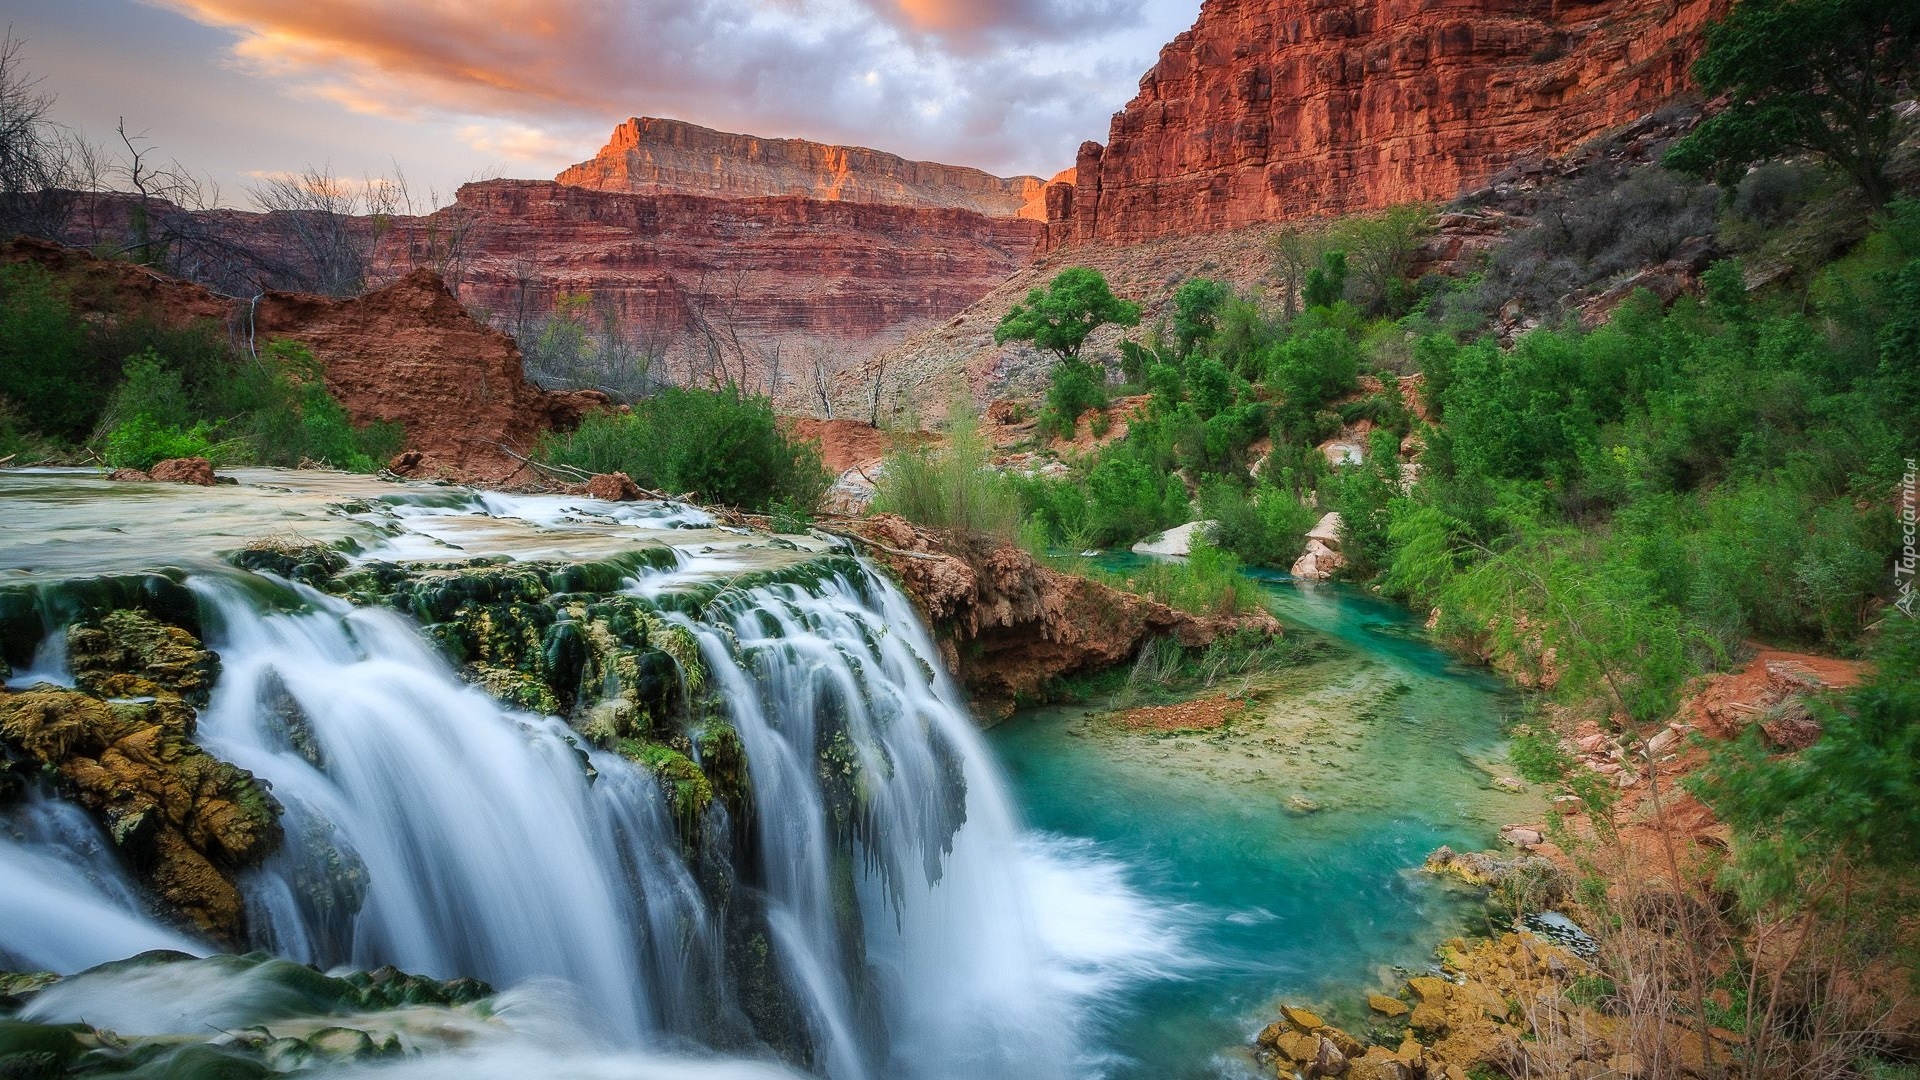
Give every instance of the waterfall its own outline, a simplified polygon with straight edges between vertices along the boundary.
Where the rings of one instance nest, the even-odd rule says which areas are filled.
[[[828,1073],[835,1078],[1065,1076],[1073,1056],[1073,1001],[1048,982],[1047,956],[1022,879],[1022,855],[1010,803],[932,643],[902,593],[870,573],[854,581],[842,575],[813,586],[775,585],[720,599],[705,623],[687,620],[718,678],[744,744],[759,814],[760,845],[781,966],[806,988],[807,1017]],[[827,802],[816,747],[843,735],[859,792],[854,821],[837,823]],[[836,826],[856,832],[863,860],[847,871],[857,908],[849,912],[836,880]],[[844,948],[848,930],[861,934],[856,952]]]
[[[680,863],[666,854],[674,841],[649,778],[613,756],[587,749],[560,720],[513,712],[462,681],[402,617],[301,590],[307,611],[262,612],[250,590],[221,579],[193,579],[208,611],[209,643],[223,658],[222,677],[200,724],[200,743],[269,782],[285,809],[286,845],[246,883],[257,943],[283,956],[323,965],[393,966],[442,978],[473,976],[505,987],[537,978],[560,978],[580,989],[605,1024],[635,1040],[685,1017],[686,965],[700,956],[705,928],[697,891]]]
[[[578,1024],[611,1040],[607,1053],[748,1049],[755,1040],[727,929],[750,915],[763,930],[769,970],[799,1029],[781,1046],[815,1073],[838,1080],[1066,1077],[1081,1073],[1090,1007],[1111,984],[1092,969],[1121,969],[1154,933],[1142,904],[1081,857],[1054,858],[1021,833],[1008,796],[933,643],[903,594],[871,571],[845,563],[674,599],[656,579],[631,581],[628,592],[697,640],[710,691],[744,750],[746,806],[714,804],[701,828],[718,841],[693,851],[652,772],[590,744],[561,719],[512,709],[466,682],[410,619],[262,575],[200,572],[186,579],[222,668],[195,740],[268,783],[284,810],[281,850],[241,877],[252,947],[323,968],[393,966],[437,978],[476,977],[503,989],[553,987]],[[151,921],[94,836],[92,862],[59,864],[57,829],[0,835],[0,960],[68,971],[153,947],[207,952]],[[729,859],[727,902],[718,902],[702,862]],[[93,828],[83,815],[67,819],[68,832]]]
[[[166,929],[145,915],[136,890],[113,858],[101,830],[77,807],[46,798],[35,792],[0,820],[0,929],[0,967],[23,971],[44,970],[71,972],[150,950],[205,951],[192,940]]]

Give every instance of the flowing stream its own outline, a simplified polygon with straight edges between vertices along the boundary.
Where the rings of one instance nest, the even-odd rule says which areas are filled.
[[[6,534],[0,582],[58,592],[64,578],[180,564],[221,673],[195,735],[202,747],[266,780],[283,808],[284,845],[240,879],[253,949],[325,970],[393,967],[437,979],[479,978],[504,991],[483,1010],[441,1009],[420,1023],[389,1017],[414,1053],[401,1062],[333,1066],[406,1076],[764,1076],[798,1065],[833,1080],[1216,1076],[1245,1071],[1232,1052],[1280,992],[1315,992],[1378,964],[1414,965],[1460,914],[1439,889],[1406,873],[1438,842],[1483,844],[1493,818],[1466,753],[1497,753],[1496,691],[1403,637],[1366,631],[1392,622],[1352,598],[1273,585],[1290,616],[1346,641],[1348,668],[1318,694],[1361,698],[1403,683],[1384,741],[1342,743],[1346,758],[1387,751],[1415,767],[1329,786],[1325,812],[1300,819],[1258,781],[1152,763],[1169,750],[1085,737],[1068,711],[1021,717],[983,737],[904,595],[865,568],[813,570],[821,544],[781,544],[719,530],[694,510],[490,496],[266,474],[254,505],[222,495],[196,512],[179,496],[56,475],[0,475]],[[691,847],[655,772],[591,746],[561,719],[511,708],[468,683],[407,616],[206,561],[248,534],[294,528],[378,557],[598,558],[643,542],[673,551],[657,568],[634,571],[623,592],[690,634],[743,753],[751,807],[738,822],[716,801],[701,835],[734,838]],[[71,973],[153,949],[206,956],[215,950],[158,919],[91,818],[38,783],[0,815],[0,968]],[[286,972],[207,959],[88,973],[33,998],[24,1019],[102,1024],[141,1034],[307,1023],[263,987]],[[51,633],[9,686],[67,682],[59,635]],[[752,569],[757,584],[723,588],[695,606],[673,597]],[[132,538],[95,558],[71,539],[117,530]],[[742,952],[761,951],[771,988],[741,972]],[[788,1016],[789,1038],[768,1041],[768,1013]],[[761,930],[742,946],[743,910]]]

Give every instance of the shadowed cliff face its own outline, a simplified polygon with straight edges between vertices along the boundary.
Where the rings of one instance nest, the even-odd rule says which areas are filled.
[[[1036,177],[1000,178],[976,169],[907,159],[867,148],[827,145],[800,139],[759,137],[721,132],[673,119],[632,118],[615,129],[609,143],[591,160],[564,170],[556,179],[561,184],[604,191],[685,194],[730,198],[752,198],[785,196],[930,209],[964,209],[991,216],[1021,216],[1044,220],[1043,181]]]
[[[1166,46],[1136,98],[1113,118],[1108,144],[1083,144],[1073,187],[1052,186],[1046,195],[1050,247],[1093,241],[1123,242],[1455,197],[1522,159],[1557,154],[1665,103],[1688,88],[1686,70],[1697,51],[1702,26],[1728,8],[1726,0],[1605,0],[1554,4],[1537,0],[1383,0],[1357,5],[1317,0],[1207,0],[1194,27]]]

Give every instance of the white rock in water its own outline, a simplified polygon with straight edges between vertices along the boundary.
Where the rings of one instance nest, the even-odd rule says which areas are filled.
[[[1196,532],[1212,526],[1213,521],[1197,521],[1181,525],[1165,531],[1157,536],[1137,543],[1130,549],[1135,553],[1140,554],[1184,557],[1189,555]]]

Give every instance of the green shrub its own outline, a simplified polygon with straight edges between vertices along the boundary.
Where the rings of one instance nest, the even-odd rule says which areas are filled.
[[[1086,361],[1070,358],[1061,361],[1052,369],[1045,408],[1039,421],[1040,428],[1054,432],[1062,439],[1073,439],[1078,418],[1089,410],[1103,408],[1107,402],[1105,373]]]
[[[0,397],[8,398],[42,435],[77,444],[92,433],[112,377],[86,353],[86,326],[71,309],[64,290],[47,271],[37,265],[22,263],[0,267]]]
[[[1305,548],[1305,533],[1312,528],[1321,514],[1303,503],[1291,493],[1261,482],[1248,493],[1230,480],[1218,479],[1203,486],[1201,500],[1203,516],[1215,522],[1206,535],[1209,543],[1251,564],[1285,569],[1291,566]]]
[[[707,503],[762,511],[778,500],[792,508],[811,509],[832,483],[813,445],[790,439],[779,424],[768,400],[730,387],[724,390],[668,388],[635,404],[629,413],[600,413],[587,417],[575,432],[543,436],[535,453],[542,461],[594,473],[624,472],[643,487],[694,496]]]
[[[960,533],[990,535],[1011,541],[1018,538],[1023,518],[1020,495],[1012,483],[990,467],[987,446],[971,413],[956,409],[950,424],[947,446],[939,449],[917,447],[888,455],[877,484],[872,509],[876,512],[897,514],[921,525]]]
[[[146,470],[161,461],[177,458],[214,456],[214,448],[209,436],[210,426],[203,421],[185,429],[174,425],[163,426],[144,413],[139,413],[120,423],[107,435],[102,457],[110,467]]]
[[[246,371],[235,396],[243,398],[250,410],[234,418],[223,431],[245,447],[244,458],[256,464],[290,467],[317,464],[352,472],[377,472],[404,444],[404,431],[400,424],[378,422],[355,428],[341,404],[326,390],[321,364],[304,345],[289,341],[274,341],[261,349],[261,363]]]
[[[1176,609],[1199,615],[1232,615],[1249,613],[1261,607],[1259,586],[1241,572],[1239,561],[1230,554],[1214,547],[1203,540],[1197,540],[1187,558],[1152,561],[1123,571],[1075,566],[1076,571],[1121,589],[1142,594]]]
[[[1161,473],[1140,459],[1124,455],[1104,456],[1087,476],[1089,526],[1094,544],[1108,545],[1134,541],[1188,520],[1188,496],[1180,478]]]

